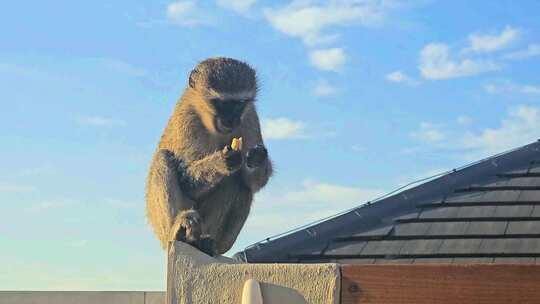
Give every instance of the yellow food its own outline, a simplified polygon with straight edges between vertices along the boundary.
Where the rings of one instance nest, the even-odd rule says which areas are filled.
[[[231,145],[231,148],[235,151],[240,151],[242,148],[243,143],[242,138],[242,137],[238,138],[233,138]]]

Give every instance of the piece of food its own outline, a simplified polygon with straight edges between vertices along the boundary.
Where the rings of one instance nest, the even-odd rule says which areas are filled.
[[[231,148],[235,151],[240,151],[242,148],[243,143],[242,138],[242,137],[238,138],[233,138],[231,145]]]

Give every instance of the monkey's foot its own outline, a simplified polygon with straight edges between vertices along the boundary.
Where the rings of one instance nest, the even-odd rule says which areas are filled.
[[[198,249],[202,252],[210,256],[214,256],[217,254],[216,249],[215,241],[211,238],[209,236],[205,236],[201,238],[200,239],[193,242],[189,242],[189,244]]]
[[[201,224],[202,220],[198,212],[192,209],[186,210],[179,213],[175,220],[172,230],[174,236],[174,240],[176,240],[188,243],[193,242],[201,238],[201,231],[202,229]]]
[[[191,246],[195,247],[206,254],[212,256],[216,255],[216,250],[215,241],[208,236],[201,236],[201,230],[202,232],[201,224],[202,220],[198,212],[191,209],[183,211],[177,216],[173,230],[176,231],[174,239],[191,245]]]

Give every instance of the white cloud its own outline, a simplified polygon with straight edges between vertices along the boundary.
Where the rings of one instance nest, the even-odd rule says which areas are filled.
[[[459,116],[456,120],[457,123],[461,125],[467,125],[471,123],[472,123],[473,119],[471,117],[465,116]]]
[[[290,139],[305,138],[308,136],[305,134],[306,128],[306,123],[299,121],[295,121],[285,118],[275,118],[273,119],[263,119],[261,125],[262,123],[262,134],[265,139]]]
[[[26,207],[26,211],[33,213],[41,213],[48,210],[54,209],[63,208],[72,204],[72,203],[67,201],[61,200],[57,201],[45,201],[33,204],[27,208]]]
[[[173,23],[178,25],[191,27],[192,26],[204,25],[211,24],[210,16],[204,13],[197,5],[196,1],[178,1],[176,2],[170,3],[167,7],[166,15],[169,21]]]
[[[340,48],[331,48],[329,49],[321,49],[312,51],[309,53],[309,57],[312,64],[317,68],[321,70],[328,71],[332,71],[336,72],[340,71],[343,65],[346,61],[346,56],[344,51]]]
[[[109,58],[101,58],[97,61],[106,68],[111,70],[128,76],[138,77],[147,76],[147,71],[138,67],[136,67],[128,63],[124,62],[120,60]]]
[[[488,128],[478,132],[467,132],[462,139],[462,143],[463,147],[472,153],[467,156],[470,158],[477,158],[496,154],[512,148],[515,148],[534,141],[539,138],[540,130],[540,108],[532,106],[521,105],[509,110],[507,117],[502,120],[500,126],[495,128]]]
[[[338,35],[325,33],[326,29],[338,26],[356,25],[371,26],[381,24],[387,12],[396,6],[390,1],[386,1],[366,0],[362,1],[354,0],[336,0],[328,1],[323,4],[317,4],[312,1],[298,0],[292,2],[286,6],[278,8],[265,8],[264,14],[269,23],[277,30],[290,36],[302,39],[305,44],[310,45],[333,42],[337,39]]]
[[[14,183],[0,182],[0,193],[22,193],[35,191],[37,189],[33,186],[26,185]]]
[[[144,205],[144,203],[135,201],[128,201],[116,199],[104,199],[104,202],[114,208],[125,209],[133,209],[138,207],[142,205]]]
[[[412,78],[400,71],[393,71],[395,72],[388,73],[385,77],[387,81],[398,83],[402,83],[410,85],[418,85],[419,83],[418,81]]]
[[[484,53],[496,51],[504,48],[510,45],[511,43],[516,41],[519,36],[520,30],[507,26],[503,31],[497,34],[470,34],[468,38],[470,45],[466,50],[480,53]]]
[[[57,171],[55,167],[51,165],[47,164],[39,166],[36,167],[23,169],[19,174],[19,175],[24,177],[33,176],[39,176],[52,175],[56,173]]]
[[[540,56],[540,44],[531,44],[529,45],[528,45],[527,49],[519,51],[509,53],[503,56],[503,58],[507,59],[516,60],[524,59],[535,56]]]
[[[506,115],[500,122],[498,127],[484,128],[477,131],[467,131],[463,132],[460,128],[452,128],[448,127],[442,132],[438,127],[428,123],[420,127],[419,131],[411,133],[412,137],[420,139],[431,146],[415,147],[401,152],[408,154],[415,154],[427,152],[433,148],[445,151],[454,151],[459,157],[470,161],[477,160],[487,157],[534,142],[539,138],[540,122],[540,108],[533,106],[521,105],[513,108],[510,108]],[[468,123],[471,119],[467,117],[464,121]]]
[[[540,86],[531,85],[527,84],[518,84],[511,81],[501,81],[497,82],[486,83],[483,87],[486,92],[490,94],[513,94],[534,95],[540,95]]]
[[[367,189],[319,182],[307,179],[302,182],[302,189],[285,193],[283,196],[276,198],[280,201],[285,202],[288,204],[299,204],[322,203],[330,204],[333,209],[336,204],[361,204],[382,194],[383,192],[379,190]],[[343,210],[338,209],[334,210],[336,213]]]
[[[356,152],[364,152],[368,150],[366,147],[356,144],[356,145],[351,146],[351,149]]]
[[[289,191],[285,192],[266,189],[260,194],[256,196],[252,212],[247,221],[245,228],[243,229],[244,233],[257,234],[256,241],[268,236],[286,231],[336,214],[382,196],[386,192],[380,189],[373,189],[360,187],[356,186],[327,183],[309,179],[304,179],[300,185],[296,185],[291,187],[299,190]],[[286,209],[294,209],[296,212],[282,212]]]
[[[79,241],[75,241],[71,243],[70,242],[71,247],[77,248],[81,248],[86,246],[88,243],[88,241],[86,240],[77,240]]]
[[[338,91],[337,90],[336,88],[325,81],[320,81],[314,88],[312,92],[313,95],[321,97],[324,96],[329,96],[334,94]]]
[[[410,133],[411,137],[415,138],[422,141],[429,142],[439,142],[445,139],[446,135],[441,131],[440,126],[427,122],[422,122],[419,127],[419,129],[415,131]]]
[[[258,0],[217,0],[217,4],[222,7],[228,9],[229,9],[241,14],[246,14],[257,1]]]
[[[125,121],[115,119],[97,116],[90,116],[86,117],[81,117],[77,119],[77,122],[82,125],[94,126],[103,127],[109,127],[118,125],[121,126],[125,125]]]
[[[490,53],[503,49],[511,45],[518,40],[521,30],[508,26],[500,32],[487,34],[473,33],[468,36],[469,45],[461,49],[461,52],[453,53],[448,45],[444,43],[429,43],[420,51],[420,60],[418,68],[420,69],[422,77],[433,80],[447,79],[454,78],[471,76],[501,69],[501,64],[486,56]],[[504,55],[502,58],[511,59],[516,59],[534,55],[537,51],[540,55],[540,46],[530,45],[526,51],[517,52]]]
[[[500,69],[499,65],[489,60],[473,59],[451,59],[450,52],[448,45],[441,43],[430,43],[421,50],[419,68],[423,77],[427,79],[436,80],[470,76]]]
[[[385,77],[388,81],[395,82],[403,82],[409,77],[400,71],[393,71],[395,72],[388,73]]]

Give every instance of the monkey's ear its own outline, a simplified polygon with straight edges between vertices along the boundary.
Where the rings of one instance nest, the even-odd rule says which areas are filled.
[[[189,86],[194,89],[195,87],[195,80],[196,76],[198,73],[199,72],[195,69],[191,71],[189,78]]]

